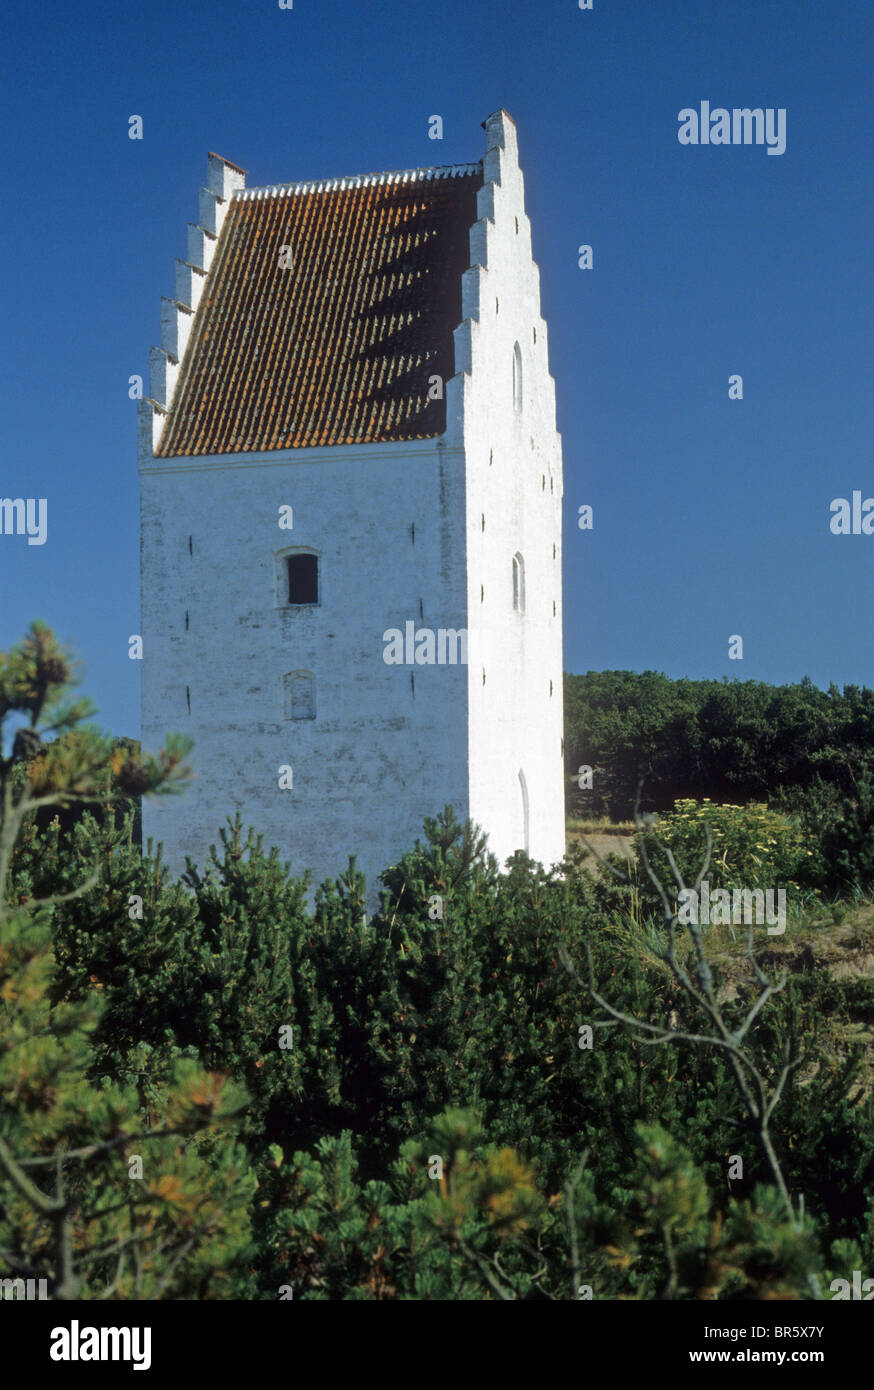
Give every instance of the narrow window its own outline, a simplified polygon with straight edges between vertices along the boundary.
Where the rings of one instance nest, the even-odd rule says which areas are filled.
[[[286,557],[288,587],[287,592],[287,601],[289,605],[313,605],[319,603],[318,566],[318,556],[307,553],[296,553]]]
[[[514,409],[517,413],[522,411],[522,366],[521,351],[518,342],[514,345],[513,352],[513,399]]]
[[[518,773],[521,794],[522,826],[522,847],[525,854],[529,855],[530,843],[529,812],[529,800],[527,784],[524,771],[520,769]]]
[[[314,673],[306,671],[293,671],[285,674],[283,678],[284,712],[286,719],[314,719],[316,714]]]
[[[524,560],[518,551],[513,557],[512,565],[513,609],[520,613],[525,613],[525,583]]]

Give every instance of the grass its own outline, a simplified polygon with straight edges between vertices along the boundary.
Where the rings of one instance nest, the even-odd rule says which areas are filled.
[[[566,819],[566,834],[578,837],[582,835],[606,835],[633,836],[635,832],[635,826],[633,821],[612,821],[606,817],[594,818],[590,817],[585,818],[571,816]]]
[[[612,821],[605,817],[595,818],[584,818],[571,816],[566,819],[566,836],[568,849],[575,844],[580,846],[586,853],[585,865],[601,871],[596,857],[606,858],[612,854],[619,854],[630,860],[636,831],[633,821]]]

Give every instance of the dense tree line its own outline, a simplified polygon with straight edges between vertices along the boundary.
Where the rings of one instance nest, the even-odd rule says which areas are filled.
[[[772,801],[781,797],[796,805],[810,790],[826,788],[833,798],[853,795],[862,772],[874,768],[874,690],[852,686],[822,691],[807,678],[796,684],[777,686],[757,681],[675,680],[656,672],[607,671],[565,676],[565,743],[569,809],[577,813],[626,818],[633,813],[639,780],[643,778],[642,810],[666,810],[676,799],[709,797],[714,802]],[[579,790],[578,770],[583,765],[594,769],[591,790]]]

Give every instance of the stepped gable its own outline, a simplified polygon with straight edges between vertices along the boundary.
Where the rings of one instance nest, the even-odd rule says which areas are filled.
[[[470,263],[469,230],[477,218],[477,193],[483,183],[483,165],[475,163],[253,189],[228,188],[216,239],[198,263],[209,262],[193,321],[178,359],[178,377],[154,452],[157,457],[190,456],[430,438],[445,431],[445,384],[454,373],[453,332],[462,320],[462,276]],[[432,385],[432,377],[440,376],[443,390]]]

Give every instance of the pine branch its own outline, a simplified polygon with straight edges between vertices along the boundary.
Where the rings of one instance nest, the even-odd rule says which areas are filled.
[[[727,1056],[740,1096],[750,1118],[792,1225],[799,1226],[768,1126],[791,1071],[800,1064],[800,1059],[789,1060],[787,1048],[783,1070],[772,1093],[749,1051],[741,1044],[770,997],[785,988],[786,974],[776,981],[769,981],[754,959],[751,923],[748,938],[748,954],[760,992],[739,1027],[731,1031],[717,999],[713,975],[705,949],[700,923],[686,923],[697,961],[697,988],[677,956],[677,931],[680,924],[663,883],[650,862],[644,839],[644,824],[639,811],[640,787],[634,814],[641,856],[648,878],[658,894],[665,913],[668,944],[654,955],[668,967],[675,981],[708,1020],[713,1031],[706,1034],[651,1024],[614,1007],[596,989],[591,951],[586,942],[589,983],[585,985],[574,968],[564,942],[559,946],[559,955],[568,972],[610,1018],[633,1029],[641,1042],[655,1046],[676,1042],[719,1048]],[[694,892],[698,891],[711,862],[712,834],[707,825],[707,846],[703,864],[696,878]],[[661,844],[680,892],[686,891],[684,880],[669,847]]]

